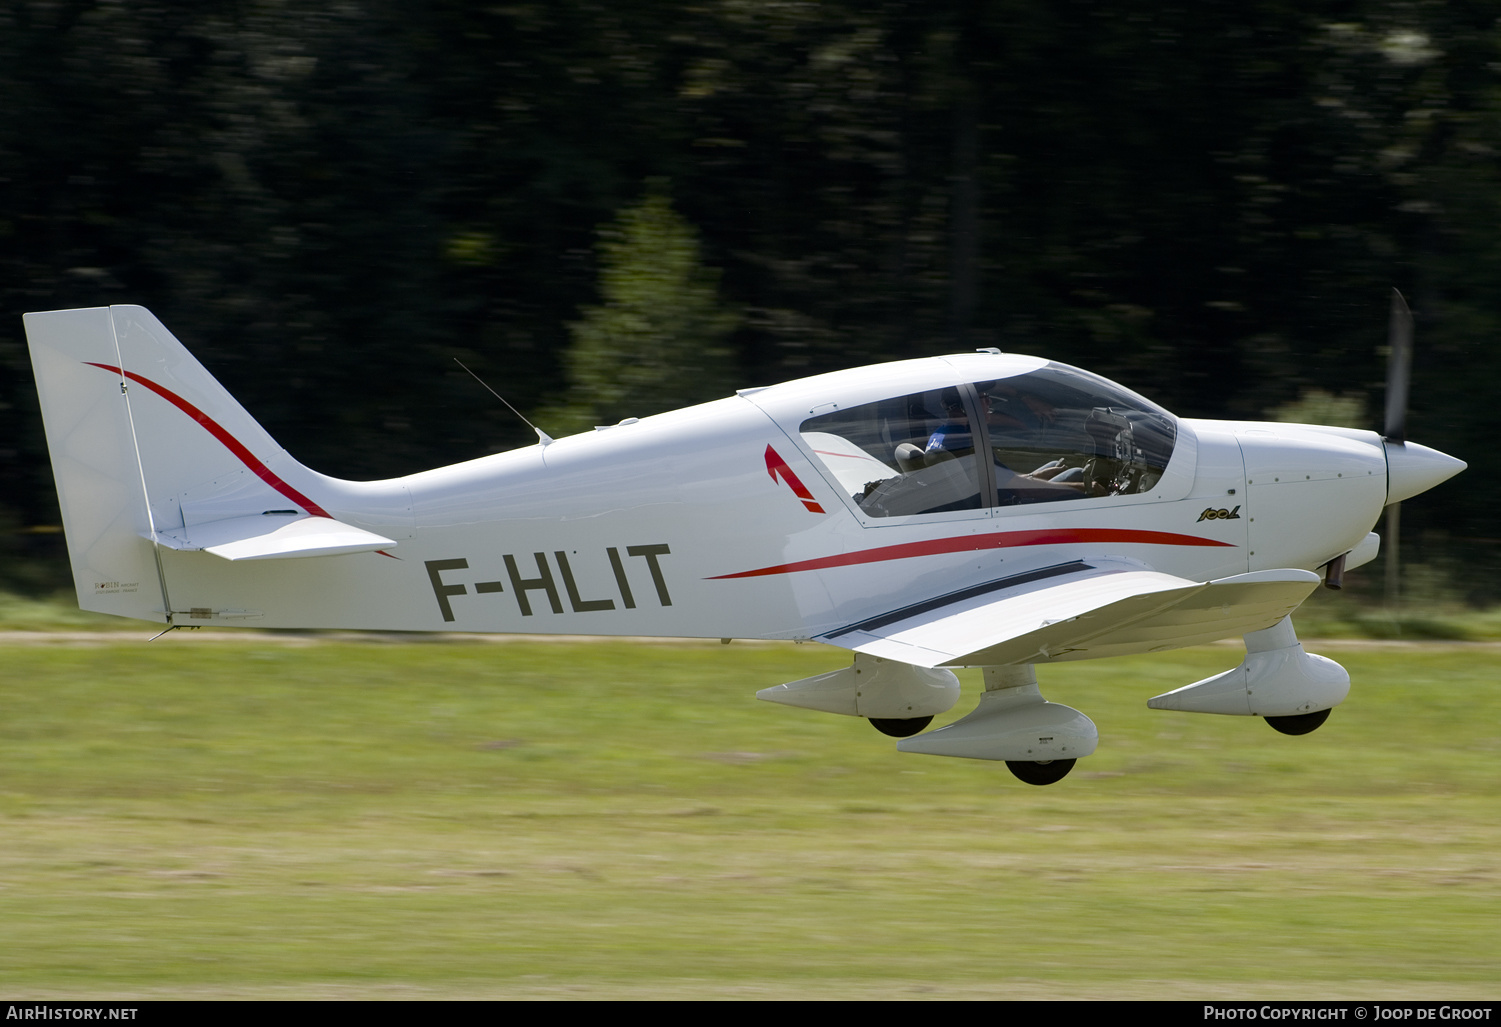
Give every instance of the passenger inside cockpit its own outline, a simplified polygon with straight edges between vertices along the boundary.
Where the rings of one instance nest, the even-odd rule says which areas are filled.
[[[944,389],[942,397],[947,419],[930,435],[924,453],[971,451],[974,447],[973,435],[969,422],[969,413],[956,388]]]

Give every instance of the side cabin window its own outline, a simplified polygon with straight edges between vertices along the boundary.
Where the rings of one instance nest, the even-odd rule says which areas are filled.
[[[868,517],[884,517],[980,509],[987,505],[965,400],[957,387],[905,395],[812,417],[801,424],[803,438]]]
[[[1019,376],[906,395],[811,417],[800,425],[804,439],[867,516],[878,517],[924,514],[1148,492],[1160,479],[1175,447],[1176,429],[1172,415],[1098,377],[1058,364]]]

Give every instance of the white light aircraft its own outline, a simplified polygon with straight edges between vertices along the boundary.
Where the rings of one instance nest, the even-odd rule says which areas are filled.
[[[1236,668],[1150,699],[1156,709],[1262,717],[1286,734],[1311,732],[1348,693],[1349,676],[1336,662],[1303,652],[1288,615],[1320,584],[1374,558],[1380,540],[1371,530],[1383,510],[1462,471],[1464,462],[1403,440],[1400,407],[1386,434],[1342,428],[1179,418],[1124,387],[1061,363],[992,351],[896,362],[811,377],[555,440],[393,480],[357,482],[325,476],[293,460],[147,309],[117,306],[26,314],[25,319],[80,607],[161,624],[812,640],[853,652],[850,667],[759,691],[772,702],[869,719],[904,751],[1004,761],[1023,782],[1051,784],[1096,749],[1098,730],[1085,714],[1041,698],[1035,664],[1155,652],[1244,634],[1247,654]],[[985,690],[974,713],[938,730],[918,733],[959,699],[954,667],[982,667]]]

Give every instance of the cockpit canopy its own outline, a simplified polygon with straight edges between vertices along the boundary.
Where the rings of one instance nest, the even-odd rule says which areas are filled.
[[[1022,374],[896,396],[807,418],[799,426],[805,441],[867,517],[890,517],[1144,493],[1157,484],[1168,464],[1176,439],[1176,423],[1170,413],[1100,377],[1063,365],[1049,364]]]

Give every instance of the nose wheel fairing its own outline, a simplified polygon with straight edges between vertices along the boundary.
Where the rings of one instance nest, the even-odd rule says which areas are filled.
[[[1290,618],[1284,618],[1273,627],[1244,635],[1248,652],[1240,666],[1148,700],[1149,708],[1215,714],[1277,718],[1302,716],[1331,708],[1345,700],[1351,683],[1347,671],[1332,660],[1305,652],[1295,635]]]

